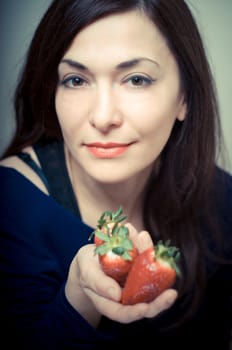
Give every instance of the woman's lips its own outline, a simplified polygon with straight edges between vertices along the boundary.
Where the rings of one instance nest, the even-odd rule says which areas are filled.
[[[111,158],[115,158],[124,153],[125,153],[129,146],[129,144],[108,143],[107,143],[90,143],[92,144],[87,144],[86,146],[89,152],[98,158],[105,158],[109,159]]]

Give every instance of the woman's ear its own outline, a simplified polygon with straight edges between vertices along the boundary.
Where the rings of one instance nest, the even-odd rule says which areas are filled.
[[[183,99],[180,105],[180,109],[178,115],[177,114],[177,119],[180,121],[184,121],[186,116],[187,110],[187,105],[184,99]]]

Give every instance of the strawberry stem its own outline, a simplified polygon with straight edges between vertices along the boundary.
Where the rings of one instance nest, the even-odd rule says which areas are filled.
[[[164,243],[162,240],[159,240],[156,245],[155,248],[155,259],[159,259],[168,262],[170,266],[174,269],[175,269],[177,275],[179,275],[181,274],[180,270],[178,266],[178,263],[180,259],[180,252],[178,248],[174,246],[170,246],[171,241],[170,240],[166,240]]]
[[[95,247],[95,253],[100,255],[104,255],[111,250],[114,254],[121,256],[124,260],[132,260],[131,255],[128,253],[133,249],[133,245],[131,241],[128,237],[129,236],[129,232],[128,228],[121,223],[126,219],[126,216],[122,215],[123,209],[121,206],[114,212],[106,210],[100,217],[98,221],[96,230],[91,233],[90,240],[95,234],[103,243]]]

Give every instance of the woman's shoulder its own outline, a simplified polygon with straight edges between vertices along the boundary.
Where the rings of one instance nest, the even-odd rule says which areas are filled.
[[[3,167],[13,169],[25,177],[44,193],[48,194],[48,192],[43,182],[36,172],[21,159],[16,155],[15,155],[5,158],[0,161],[0,166]],[[32,147],[27,147],[22,151],[24,152],[29,155],[30,155],[31,159],[39,166],[40,166],[39,161]]]
[[[232,238],[231,234],[232,230],[232,176],[230,172],[222,168],[217,167],[216,171],[215,182],[212,201],[216,208],[218,214],[218,218],[221,231],[224,237],[224,239],[227,243],[226,245],[230,251],[230,255],[231,257],[232,242]]]
[[[214,200],[226,209],[226,208],[231,211],[232,203],[232,174],[227,170],[221,167],[217,166],[216,168],[214,180],[213,185],[213,192]]]
[[[227,170],[218,166],[216,168],[214,184],[214,189],[216,193],[217,197],[221,198],[222,197],[228,201],[232,204],[232,174]]]
[[[215,170],[216,168],[216,177],[219,179],[226,179],[232,181],[232,172],[230,170],[226,170],[228,169],[221,167],[223,166],[216,165]]]

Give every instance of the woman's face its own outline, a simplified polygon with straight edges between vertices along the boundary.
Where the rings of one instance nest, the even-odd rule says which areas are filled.
[[[56,109],[66,145],[74,158],[79,169],[83,174],[89,176],[95,180],[108,183],[120,182],[135,176],[145,176],[149,174],[155,161],[159,156],[169,137],[176,119],[183,121],[185,114],[185,106],[181,91],[179,74],[177,64],[164,39],[152,22],[140,12],[134,11],[123,14],[113,15],[99,20],[85,28],[77,35],[58,66],[59,82],[56,93]]]

